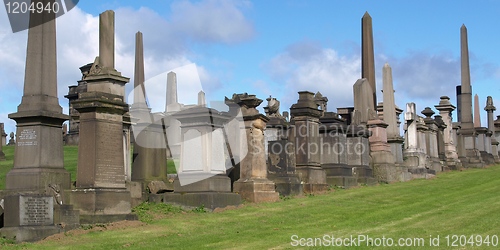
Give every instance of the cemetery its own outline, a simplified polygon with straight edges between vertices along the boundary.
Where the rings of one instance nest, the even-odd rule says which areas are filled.
[[[97,225],[139,219],[135,208],[152,204],[164,204],[183,208],[216,211],[238,207],[242,204],[279,204],[281,200],[299,196],[295,202],[328,193],[333,189],[348,190],[362,186],[378,186],[384,188],[417,179],[414,185],[421,189],[432,188],[432,179],[444,172],[454,172],[447,176],[456,176],[462,171],[492,171],[488,166],[499,164],[500,115],[495,118],[496,109],[491,96],[484,100],[473,94],[470,76],[467,27],[460,27],[461,61],[461,84],[443,94],[433,107],[422,107],[410,100],[402,108],[396,105],[390,61],[381,68],[384,89],[377,91],[375,80],[380,69],[375,69],[371,15],[366,12],[362,18],[362,76],[352,86],[353,106],[332,108],[327,96],[313,89],[298,91],[295,104],[283,108],[275,97],[257,97],[250,88],[247,93],[228,93],[224,100],[227,110],[219,110],[208,105],[203,90],[194,90],[198,95],[198,104],[178,103],[177,88],[182,82],[173,71],[168,73],[165,112],[152,112],[146,100],[143,34],[137,31],[135,38],[135,61],[133,103],[127,103],[125,87],[132,80],[115,68],[115,13],[110,10],[99,15],[99,53],[93,62],[82,62],[81,76],[76,85],[68,86],[69,114],[63,114],[57,95],[57,62],[56,49],[56,19],[48,13],[32,13],[29,22],[42,23],[29,28],[23,97],[16,111],[7,117],[16,121],[16,131],[8,135],[1,124],[0,162],[6,159],[2,145],[13,149],[13,164],[5,177],[5,189],[0,191],[1,236],[19,242],[33,242],[86,225]],[[76,169],[73,176],[65,167],[63,149],[67,145],[77,149]],[[486,115],[488,124],[481,124],[480,115]],[[450,96],[457,96],[457,103],[450,103]]]

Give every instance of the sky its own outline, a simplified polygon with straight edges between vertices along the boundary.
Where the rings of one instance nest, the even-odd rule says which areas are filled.
[[[352,86],[361,76],[361,18],[367,10],[373,19],[375,64],[378,101],[382,101],[382,67],[386,62],[392,66],[396,105],[404,109],[407,102],[416,102],[418,112],[428,106],[432,108],[439,103],[439,96],[447,95],[456,106],[455,86],[460,84],[460,26],[467,25],[473,94],[479,94],[482,125],[487,126],[484,108],[487,96],[492,96],[496,105],[500,105],[500,51],[497,47],[500,40],[500,26],[497,18],[500,14],[500,1],[493,0],[473,1],[410,1],[387,0],[383,1],[297,0],[255,1],[205,0],[196,1],[138,0],[105,0],[95,1],[81,0],[75,8],[57,19],[58,98],[64,113],[68,115],[68,100],[64,98],[70,85],[76,85],[81,78],[80,67],[93,61],[98,54],[98,14],[107,10],[115,10],[116,43],[115,68],[131,80],[126,86],[127,96],[133,89],[135,33],[141,30],[144,40],[145,73],[148,101],[153,111],[162,112],[165,106],[166,72],[195,66],[200,81],[193,85],[189,75],[178,75],[179,102],[186,104],[196,103],[197,92],[204,90],[207,101],[221,101],[235,93],[250,93],[264,100],[260,108],[266,105],[265,99],[271,95],[281,101],[281,111],[286,111],[298,98],[298,91],[320,92],[329,99],[328,110],[336,112],[336,108],[353,106]],[[26,54],[27,31],[12,33],[5,8],[0,8],[0,122],[4,122],[7,134],[15,130],[15,122],[7,117],[9,113],[15,113],[22,97]],[[161,79],[155,83],[148,87],[148,79]]]

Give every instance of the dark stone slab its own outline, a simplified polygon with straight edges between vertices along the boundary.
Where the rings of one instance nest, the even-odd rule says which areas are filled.
[[[212,210],[216,208],[221,208],[232,205],[237,206],[241,204],[241,197],[239,194],[231,193],[204,192],[203,192],[197,193],[185,193],[181,194],[177,193],[165,193],[160,195],[152,196],[152,201],[158,201],[162,199],[164,203],[169,204],[179,205],[184,207],[193,208],[203,206],[204,208]]]

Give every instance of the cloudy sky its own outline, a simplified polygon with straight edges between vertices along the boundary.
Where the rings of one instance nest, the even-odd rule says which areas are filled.
[[[281,111],[288,109],[298,98],[297,91],[308,90],[314,92],[319,91],[329,98],[329,111],[353,105],[352,86],[361,75],[361,18],[367,10],[372,17],[375,46],[377,89],[382,89],[382,66],[387,62],[392,66],[397,105],[403,109],[406,102],[416,102],[418,111],[438,104],[440,95],[448,95],[455,104],[455,86],[460,84],[460,28],[463,23],[468,27],[470,57],[473,91],[479,95],[484,127],[487,115],[483,110],[488,95],[493,96],[496,104],[500,106],[500,51],[497,47],[500,36],[500,26],[496,17],[500,16],[500,2],[495,0],[473,1],[302,1],[296,0],[256,1],[204,0],[199,1],[133,0],[115,0],[87,1],[83,0],[71,11],[57,19],[58,98],[66,114],[68,110],[66,95],[70,85],[75,85],[81,77],[79,67],[93,61],[98,54],[98,14],[109,9],[116,11],[116,69],[132,79],[127,88],[128,94],[133,87],[135,33],[140,30],[144,36],[145,75],[151,84],[148,88],[149,103],[155,111],[163,111],[164,104],[166,72],[175,69],[182,70],[196,65],[199,81],[193,85],[193,75],[178,75],[179,101],[186,104],[194,103],[199,90],[206,92],[208,101],[222,101],[225,96],[246,92],[263,99],[271,95],[281,100]],[[15,130],[15,122],[6,117],[16,111],[22,96],[26,50],[27,31],[12,33],[5,8],[0,8],[0,122],[6,123],[7,133]]]

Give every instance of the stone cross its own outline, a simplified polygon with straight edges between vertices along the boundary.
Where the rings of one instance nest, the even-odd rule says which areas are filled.
[[[373,105],[375,108],[377,104],[376,91],[375,72],[374,51],[373,40],[372,23],[372,19],[368,12],[365,12],[362,18],[362,74],[361,78],[366,78],[370,84],[372,92],[372,97]]]

